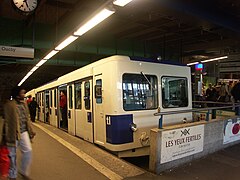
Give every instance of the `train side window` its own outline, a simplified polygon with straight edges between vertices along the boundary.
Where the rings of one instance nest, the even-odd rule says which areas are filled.
[[[43,107],[44,105],[44,95],[45,94],[41,93],[41,97],[42,103],[41,103]]]
[[[35,99],[38,104],[39,104],[38,101],[38,94],[35,94],[35,98],[37,99]]]
[[[181,77],[176,77],[164,76],[166,77],[162,77],[162,104],[163,108],[170,108],[187,107],[188,105],[188,87],[187,78]]]
[[[90,110],[90,82],[85,82],[84,87],[84,96],[85,108],[86,110]]]
[[[51,108],[52,106],[52,90],[50,90],[50,95],[49,102]]]
[[[39,103],[38,101],[40,107],[41,105],[41,93],[38,93],[38,97]]]
[[[95,92],[96,103],[100,104],[101,102],[102,104],[102,79],[98,79],[97,81],[96,79]]]
[[[36,100],[40,107],[39,95],[37,92],[36,99]]]
[[[69,86],[69,99],[68,97],[69,101],[69,107],[71,110],[73,106],[72,93],[72,86],[73,85]]]
[[[54,93],[54,107],[56,107],[57,103],[57,90],[55,88]]]
[[[39,93],[39,101],[41,107],[42,105],[42,95],[43,94]]]
[[[82,99],[81,84],[83,83],[75,83],[75,109],[82,109]]]
[[[128,111],[133,110],[139,110],[156,109],[158,106],[158,93],[157,86],[158,88],[157,81],[157,77],[153,75],[133,74],[123,74],[123,106],[124,110]]]

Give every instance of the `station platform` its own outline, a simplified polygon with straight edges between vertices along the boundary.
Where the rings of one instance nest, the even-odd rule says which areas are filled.
[[[231,147],[210,155],[204,158],[192,162],[178,168],[169,170],[159,175],[153,174],[124,160],[119,158],[95,145],[73,136],[57,128],[40,122],[34,123],[34,129],[37,134],[33,141],[33,160],[30,177],[34,180],[80,180],[95,179],[99,180],[104,179],[112,179],[116,180],[121,179],[147,179],[162,180],[187,179],[219,180],[228,179],[235,180],[239,179],[240,159],[240,144]],[[18,179],[21,180],[21,176],[19,175]]]

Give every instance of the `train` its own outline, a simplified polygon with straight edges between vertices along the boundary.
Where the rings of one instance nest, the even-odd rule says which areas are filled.
[[[153,114],[157,112],[163,112],[192,109],[191,73],[190,68],[185,65],[178,65],[155,60],[118,55],[114,55],[109,57],[99,60],[60,77],[53,81],[27,92],[26,96],[32,95],[37,101],[39,105],[39,111],[37,120],[51,125],[66,131],[70,134],[100,146],[114,153],[119,157],[133,157],[149,155],[150,135],[150,129],[158,127],[159,117]],[[163,126],[178,124],[184,121],[192,119],[192,113],[183,113],[175,115],[163,115]],[[64,91],[66,98],[66,113],[62,113],[62,107],[60,107],[60,93]]]

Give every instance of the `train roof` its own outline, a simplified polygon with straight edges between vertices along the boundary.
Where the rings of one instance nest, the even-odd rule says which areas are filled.
[[[130,60],[135,61],[147,62],[152,63],[164,64],[173,65],[182,66],[186,66],[188,65],[184,64],[178,62],[163,60],[157,58],[159,57],[154,58],[156,57],[150,58],[146,58],[140,57],[130,56],[130,58],[129,56]]]
[[[186,66],[186,65],[174,63],[173,62],[159,61],[157,59],[151,58],[132,57],[122,55],[115,55],[108,57],[104,58],[92,63],[85,66],[81,67],[78,69],[68,73],[60,77],[55,80],[41,86],[37,88],[39,91],[52,87],[60,86],[61,84],[61,82],[68,82],[69,77],[71,77],[72,82],[73,81],[77,80],[78,76],[79,73],[86,74],[86,78],[87,77],[91,76],[92,72],[91,70],[92,68],[102,64],[104,64],[111,61],[136,61],[148,63],[155,63],[169,65]]]

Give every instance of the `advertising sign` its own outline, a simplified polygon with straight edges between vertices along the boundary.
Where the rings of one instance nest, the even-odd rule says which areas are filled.
[[[195,126],[178,129],[168,131],[164,131],[162,134],[161,155],[161,164],[164,163],[168,162],[198,153],[202,151],[203,151],[204,128],[204,125],[197,125],[199,126]]]
[[[223,144],[225,144],[230,143],[235,141],[240,140],[240,118],[235,118],[237,119],[229,119],[225,122],[224,126],[223,139]]]

